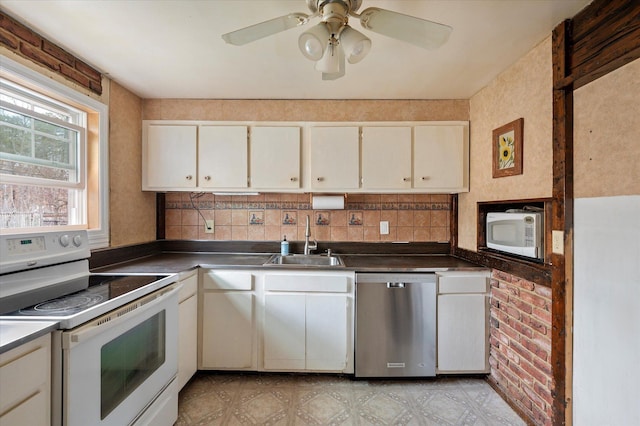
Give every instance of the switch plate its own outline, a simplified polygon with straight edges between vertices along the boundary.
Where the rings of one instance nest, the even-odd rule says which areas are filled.
[[[564,253],[564,232],[559,230],[552,230],[552,252],[555,254],[563,255]]]
[[[214,233],[214,220],[212,219],[205,221],[205,233]]]
[[[389,233],[389,222],[387,221],[380,221],[380,234],[383,235],[388,235]]]

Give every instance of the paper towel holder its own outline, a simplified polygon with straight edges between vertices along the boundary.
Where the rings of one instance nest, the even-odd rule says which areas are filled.
[[[343,210],[345,209],[347,194],[324,194],[310,193],[310,203],[313,210]]]

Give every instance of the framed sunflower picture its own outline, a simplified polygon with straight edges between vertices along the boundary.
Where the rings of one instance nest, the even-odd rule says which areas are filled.
[[[493,178],[517,175],[522,174],[523,154],[522,145],[523,147],[523,125],[524,119],[520,118],[493,131]]]

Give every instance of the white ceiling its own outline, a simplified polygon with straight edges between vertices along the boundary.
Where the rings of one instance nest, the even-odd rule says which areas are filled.
[[[143,98],[278,99],[467,99],[549,35],[557,24],[584,8],[592,0],[363,0],[360,11],[370,7],[378,7],[446,24],[454,28],[449,41],[437,51],[425,50],[363,29],[354,17],[349,23],[372,39],[372,48],[368,56],[358,64],[346,64],[346,77],[333,81],[323,81],[313,62],[305,59],[298,49],[297,37],[317,21],[240,47],[223,43],[221,34],[293,12],[309,13],[305,0],[70,0],[0,0],[3,11],[98,69]]]

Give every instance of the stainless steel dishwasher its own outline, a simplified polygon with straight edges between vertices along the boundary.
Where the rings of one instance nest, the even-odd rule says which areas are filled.
[[[415,274],[386,274],[358,273],[356,277],[355,377],[418,377],[435,376],[436,360],[436,277],[433,273]]]

